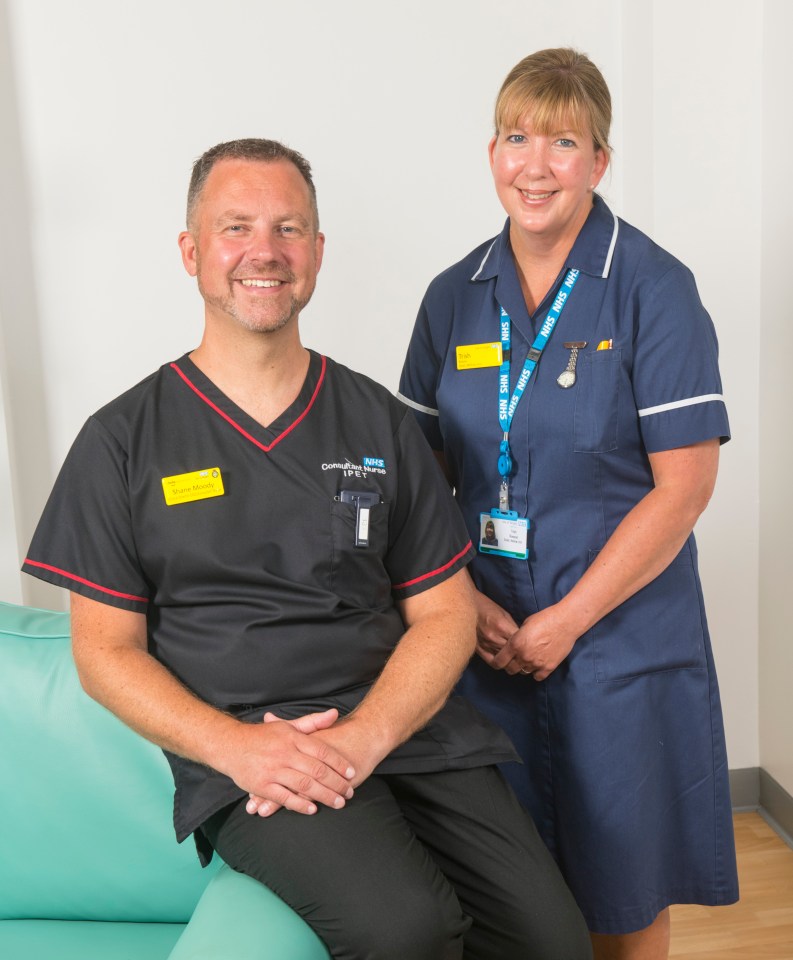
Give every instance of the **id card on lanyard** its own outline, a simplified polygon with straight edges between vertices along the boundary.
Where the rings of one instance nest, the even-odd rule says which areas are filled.
[[[499,491],[498,506],[480,515],[480,530],[479,553],[526,559],[529,554],[527,544],[530,522],[527,517],[519,517],[516,511],[510,510],[509,499],[509,481],[513,467],[509,439],[509,435],[514,414],[579,275],[579,270],[570,269],[564,278],[551,307],[531,347],[511,397],[509,392],[510,380],[511,318],[501,306],[500,327],[502,361],[499,371],[498,416],[502,437],[499,447],[498,470],[501,479]]]

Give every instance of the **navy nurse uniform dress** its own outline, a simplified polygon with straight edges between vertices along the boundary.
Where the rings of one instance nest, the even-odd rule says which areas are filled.
[[[400,397],[411,406],[433,449],[443,451],[473,543],[480,541],[480,514],[498,506],[498,366],[457,370],[456,347],[498,341],[500,306],[512,317],[511,393],[533,340],[568,268],[581,273],[514,415],[511,432],[510,508],[530,519],[528,561],[480,554],[469,568],[479,589],[506,609],[517,622],[563,598],[577,582],[624,516],[654,485],[647,454],[729,435],[712,322],[701,304],[691,271],[640,232],[618,218],[598,196],[556,283],[532,318],[528,315],[509,241],[509,227],[433,280],[420,309],[400,383]],[[593,932],[628,933],[647,926],[671,903],[725,904],[737,900],[737,882],[723,723],[692,534],[668,569],[579,638],[567,659],[543,682],[492,670],[476,657],[461,682],[461,690],[508,731],[525,763],[503,768],[558,862]],[[564,390],[556,381],[571,359],[570,342],[586,342],[577,354],[574,386]]]

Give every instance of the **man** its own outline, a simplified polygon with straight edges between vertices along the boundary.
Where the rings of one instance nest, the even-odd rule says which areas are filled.
[[[464,570],[473,550],[430,452],[406,410],[382,388],[301,346],[298,317],[312,294],[324,247],[309,166],[300,155],[271,140],[242,140],[216,146],[195,163],[188,199],[187,230],[178,237],[183,261],[205,302],[205,329],[199,348],[153,375],[90,418],[66,460],[23,569],[72,591],[74,656],[85,690],[137,731],[165,749],[176,779],[175,824],[179,841],[193,833],[204,863],[216,849],[229,864],[267,884],[306,919],[337,957],[413,960],[448,958],[587,957],[589,940],[574,904],[529,821],[492,765],[514,756],[510,743],[460,698],[446,698],[474,648],[474,613]]]

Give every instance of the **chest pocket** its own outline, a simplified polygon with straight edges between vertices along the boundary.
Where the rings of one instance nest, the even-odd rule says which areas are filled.
[[[331,589],[341,599],[353,605],[377,609],[391,604],[391,581],[383,563],[388,547],[388,519],[389,507],[387,503],[374,504],[370,509],[368,537],[370,544],[366,547],[355,547],[357,513],[355,504],[331,501],[331,537],[332,545],[331,568]]]
[[[577,370],[579,381],[576,387],[577,392],[574,416],[574,451],[578,453],[604,453],[616,450],[618,446],[619,391],[621,368],[621,349],[593,351],[585,356],[579,357]]]

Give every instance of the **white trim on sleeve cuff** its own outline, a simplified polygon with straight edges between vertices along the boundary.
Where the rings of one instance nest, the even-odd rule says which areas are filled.
[[[423,413],[437,417],[439,416],[439,411],[420,404],[397,392],[396,394],[397,398],[407,405],[416,410]]]
[[[638,416],[643,417],[655,414],[698,404],[709,402],[719,401],[723,402],[723,395],[717,394],[710,394],[685,399],[655,406],[638,410]]]

